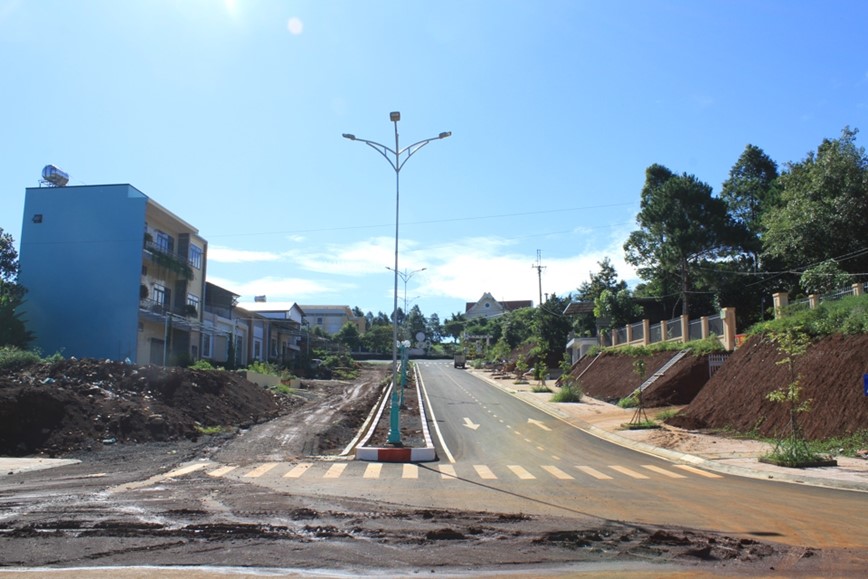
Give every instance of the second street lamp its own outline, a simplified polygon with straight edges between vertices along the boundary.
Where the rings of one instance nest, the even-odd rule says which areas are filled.
[[[405,321],[408,314],[407,309],[408,305],[407,294],[407,285],[409,280],[416,274],[427,270],[426,267],[416,270],[409,272],[405,269],[403,272],[397,271],[397,272],[392,268],[386,265],[386,269],[387,269],[396,273],[401,279],[404,283],[404,294],[403,301],[404,303],[403,314]]]
[[[450,131],[442,132],[437,136],[421,140],[401,149],[399,143],[398,122],[402,118],[399,111],[390,112],[390,120],[394,125],[395,145],[394,149],[377,142],[357,137],[353,134],[345,133],[341,136],[349,140],[361,142],[371,147],[384,157],[394,170],[396,177],[396,202],[394,280],[393,323],[392,366],[393,377],[392,386],[389,444],[401,445],[399,426],[399,404],[397,396],[398,357],[398,325],[397,312],[398,306],[399,244],[400,171],[409,158],[427,144],[431,142],[449,137],[452,133]]]

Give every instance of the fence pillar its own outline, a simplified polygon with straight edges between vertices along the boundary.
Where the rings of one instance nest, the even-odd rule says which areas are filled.
[[[727,351],[732,351],[735,349],[736,333],[736,327],[735,308],[731,307],[726,307],[721,309],[721,318],[723,322],[724,333],[723,340],[723,345]]]
[[[629,345],[633,340],[633,329],[631,324],[629,324],[625,326],[626,332],[626,341]]]
[[[613,347],[617,345],[618,345],[618,335],[617,328],[613,327],[611,333],[611,343]]]
[[[860,283],[854,283],[856,284],[852,284],[853,294],[855,296],[861,296],[863,293],[863,285]]]
[[[809,308],[811,309],[815,309],[819,306],[820,296],[816,294],[811,294],[808,296],[809,304]]]
[[[650,320],[646,319],[642,319],[643,329],[643,346],[647,346],[650,345]]]
[[[783,311],[788,305],[788,292],[779,292],[772,295],[774,312],[775,319],[780,319],[783,315]]]
[[[701,336],[702,339],[708,338],[710,334],[709,321],[708,316],[703,316],[700,318]]]
[[[689,334],[689,316],[685,314],[681,314],[681,323],[682,343],[686,343],[690,341]]]

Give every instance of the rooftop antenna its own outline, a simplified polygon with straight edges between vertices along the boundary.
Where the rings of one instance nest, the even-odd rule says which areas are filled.
[[[541,250],[537,249],[537,263],[532,265],[531,267],[537,269],[539,281],[539,305],[543,304],[543,299],[541,280],[542,269],[546,267],[541,265]]]

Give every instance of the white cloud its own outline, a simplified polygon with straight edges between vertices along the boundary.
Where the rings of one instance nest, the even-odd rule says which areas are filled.
[[[240,295],[242,301],[252,301],[254,296],[263,295],[267,296],[268,301],[293,301],[298,302],[314,300],[319,301],[324,296],[332,296],[350,291],[356,286],[352,284],[334,284],[310,279],[268,276],[246,281],[237,281],[219,277],[209,276],[209,282]]]
[[[220,246],[210,245],[208,249],[208,260],[211,261],[225,263],[240,263],[279,261],[282,255],[272,252],[243,250]]]

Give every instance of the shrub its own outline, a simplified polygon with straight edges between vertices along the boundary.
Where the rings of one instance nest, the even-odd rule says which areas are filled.
[[[542,383],[537,383],[531,387],[532,392],[537,393],[548,393],[552,391],[546,384]]]
[[[639,402],[638,391],[635,391],[626,397],[619,400],[616,406],[623,408],[635,408],[639,406]]]
[[[215,366],[211,364],[208,360],[203,359],[199,359],[194,363],[189,366],[190,369],[201,370],[214,370]]]
[[[807,309],[799,303],[787,308],[781,318],[756,324],[749,329],[747,333],[751,335],[763,334],[804,333],[813,337],[817,337],[840,333],[853,335],[868,333],[868,295],[852,296],[840,300],[822,302],[815,310]]]
[[[551,401],[558,403],[576,403],[581,402],[583,396],[583,392],[580,385],[572,382],[573,381],[568,381],[552,396]]]
[[[0,370],[11,371],[15,371],[30,365],[38,363],[42,361],[39,355],[35,352],[19,349],[15,347],[2,347],[0,350]]]

